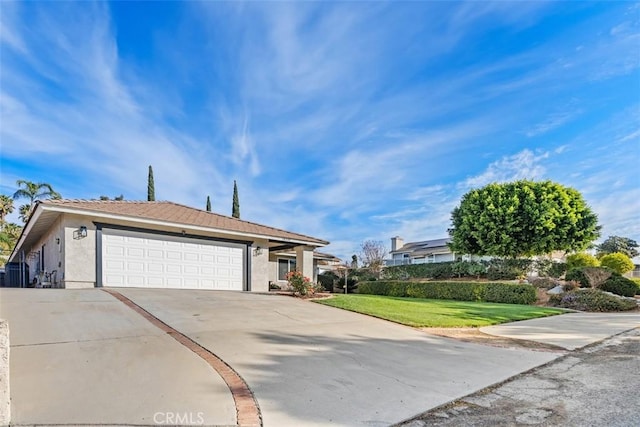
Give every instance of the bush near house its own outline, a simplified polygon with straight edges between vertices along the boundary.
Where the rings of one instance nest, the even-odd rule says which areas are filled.
[[[616,311],[625,311],[637,308],[637,302],[625,299],[608,294],[596,289],[578,289],[561,295],[550,295],[549,304],[553,306],[583,311],[607,312]]]
[[[466,301],[492,302],[518,304],[533,304],[536,300],[536,292],[534,287],[530,285],[524,285],[503,283],[481,282],[419,282],[397,281],[382,281],[360,282],[358,290],[358,294],[366,294],[433,299],[442,299]]]

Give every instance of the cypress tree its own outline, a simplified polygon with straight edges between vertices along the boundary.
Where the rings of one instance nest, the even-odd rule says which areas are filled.
[[[211,205],[210,196],[207,196],[206,205],[206,210],[207,212],[211,212]]]
[[[238,195],[237,185],[235,179],[234,181],[233,199],[232,212],[232,216],[235,218],[240,218],[240,209]]]
[[[155,201],[155,190],[154,183],[153,170],[151,165],[149,166],[148,177],[148,191],[147,200],[150,201]]]

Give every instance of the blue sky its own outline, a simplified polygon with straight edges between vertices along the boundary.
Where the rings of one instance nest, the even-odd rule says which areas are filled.
[[[640,240],[640,4],[628,2],[472,2],[351,2],[295,3],[273,2],[114,2],[1,2],[0,7],[1,193],[13,194],[16,179],[50,182],[66,198],[93,198],[123,194],[127,200],[146,199],[147,166],[153,164],[157,199],[170,200],[201,208],[210,194],[214,212],[230,215],[233,181],[238,180],[242,218],[330,240],[328,251],[347,259],[367,238],[386,242],[397,234],[409,241],[445,237],[452,209],[468,189],[492,182],[522,178],[549,179],[578,189],[599,216],[604,235],[620,235]]]

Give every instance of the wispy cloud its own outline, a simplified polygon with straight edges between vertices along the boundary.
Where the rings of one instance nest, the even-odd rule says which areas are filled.
[[[524,178],[557,180],[580,189],[599,210],[608,229],[640,238],[640,230],[633,228],[633,210],[611,208],[611,190],[631,207],[637,202],[628,198],[638,186],[631,173],[638,136],[638,111],[619,112],[638,102],[632,95],[639,67],[637,11],[622,3],[603,6],[531,2],[514,6],[507,3],[251,3],[196,2],[170,5],[182,11],[153,28],[161,12],[135,29],[149,38],[141,42],[122,13],[130,9],[128,3],[3,3],[0,31],[2,71],[0,93],[3,185],[17,177],[48,181],[70,198],[123,194],[128,198],[144,198],[147,164],[154,167],[158,197],[202,207],[208,193],[217,212],[230,213],[232,180],[239,180],[242,217],[335,241],[328,249],[349,257],[366,237],[382,241],[395,234],[417,240],[445,236],[451,210],[465,191],[483,184]],[[576,18],[558,26],[559,15]]]
[[[535,180],[540,179],[544,176],[546,169],[540,162],[549,157],[549,152],[535,153],[528,148],[516,154],[504,157],[490,164],[484,172],[476,176],[467,178],[462,184],[463,187],[470,188],[480,187],[495,182],[503,182],[526,179]]]

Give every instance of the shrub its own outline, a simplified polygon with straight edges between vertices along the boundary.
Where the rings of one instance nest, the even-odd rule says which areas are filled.
[[[348,293],[352,293],[356,291],[358,287],[359,282],[355,279],[351,277],[347,277],[347,287]],[[337,280],[334,285],[333,290],[335,292],[345,293],[344,292],[344,277],[342,277]]]
[[[640,295],[640,278],[631,278],[630,280],[634,282],[636,284],[637,288],[636,295]]]
[[[548,289],[546,290],[551,289],[555,287],[558,283],[554,279],[546,277],[532,277],[527,279],[529,283],[537,288]]]
[[[607,268],[597,267],[585,267],[581,269],[588,280],[589,286],[596,288],[598,287],[608,279],[610,278],[613,272]]]
[[[540,277],[545,277],[560,278],[566,272],[567,268],[565,263],[543,258],[535,261],[535,267]]]
[[[306,295],[308,292],[311,285],[310,279],[302,274],[302,272],[296,271],[292,271],[286,274],[286,278],[288,282],[289,287],[293,289],[294,294],[297,293],[300,295]]]
[[[589,287],[591,286],[588,278],[584,272],[582,268],[574,268],[567,271],[565,275],[565,280],[568,281],[578,282],[581,287]]]
[[[444,262],[436,263],[414,264],[386,267],[383,272],[383,278],[388,280],[427,279],[447,279],[457,277],[483,277],[486,272],[486,268],[483,264],[473,261],[460,261],[456,262]]]
[[[566,272],[567,270],[567,264],[562,262],[553,262],[549,268],[547,272],[548,276],[555,278],[559,278],[563,276]]]
[[[335,273],[331,272],[326,272],[317,275],[318,282],[323,288],[323,289],[327,291],[332,292],[334,287],[334,284],[339,278]]]
[[[626,273],[634,269],[634,265],[631,259],[625,254],[618,252],[604,255],[600,259],[600,264],[604,267],[606,267],[617,273],[622,274]]]
[[[619,295],[629,297],[633,297],[638,291],[637,285],[633,281],[621,276],[617,274],[614,274],[605,281],[599,287],[599,289]]]
[[[529,259],[502,259],[496,258],[487,262],[487,278],[490,280],[512,280],[526,277],[526,275],[533,265],[533,260]]]
[[[567,270],[584,267],[595,267],[599,266],[599,261],[593,256],[589,254],[585,253],[575,253],[577,254],[572,254],[566,257]]]
[[[361,282],[357,293],[403,297],[425,298],[432,299],[446,299],[466,301],[480,301],[519,304],[530,304],[536,301],[536,295],[535,288],[530,285],[524,285],[504,283],[454,282],[417,282],[395,281],[373,281],[369,282]]]
[[[574,291],[568,292],[562,295],[550,295],[549,304],[558,307],[566,308],[583,311],[595,311],[599,312],[622,311],[631,310],[637,307],[636,302],[605,293],[596,289],[579,289]]]

